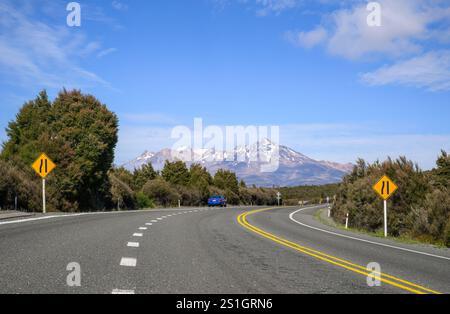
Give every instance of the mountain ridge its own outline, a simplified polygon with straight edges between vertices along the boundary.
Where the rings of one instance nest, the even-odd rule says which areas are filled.
[[[277,145],[265,139],[252,145],[237,146],[233,151],[218,151],[212,148],[196,150],[188,148],[181,148],[174,150],[166,148],[156,152],[147,151],[122,166],[131,171],[138,169],[150,162],[156,170],[161,170],[166,160],[170,161],[181,160],[194,160],[185,162],[189,166],[195,163],[203,165],[213,176],[218,169],[226,169],[235,172],[238,178],[243,180],[249,185],[254,185],[262,187],[312,185],[320,185],[340,182],[344,176],[353,169],[353,164],[349,163],[345,164],[328,161],[317,161],[284,145]],[[262,172],[261,168],[276,152],[279,157],[279,165],[275,172]],[[186,159],[179,156],[190,157]]]

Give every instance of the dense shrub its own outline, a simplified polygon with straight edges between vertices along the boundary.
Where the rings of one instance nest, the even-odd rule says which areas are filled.
[[[1,209],[8,209],[10,210],[15,208],[15,199],[17,195],[18,207],[21,210],[38,212],[42,210],[42,201],[41,192],[42,190],[41,181],[36,178],[30,171],[26,171],[26,166],[20,167],[15,167],[10,163],[0,160],[0,205]]]
[[[403,157],[396,160],[389,159],[382,163],[378,162],[367,164],[363,160],[359,160],[352,173],[345,177],[338,190],[335,206],[332,212],[334,219],[343,223],[348,212],[351,226],[372,231],[377,231],[383,227],[383,203],[372,189],[372,187],[382,175],[386,174],[398,185],[399,189],[388,201],[388,225],[389,233],[394,236],[407,235],[443,243],[448,242],[448,223],[450,215],[450,193],[447,187],[449,183],[448,170],[450,164],[446,153],[443,151],[437,162],[437,168],[429,172],[422,172],[417,165]]]
[[[117,204],[117,210],[124,210],[122,209],[130,210],[137,208],[137,203],[134,191],[132,189],[127,183],[118,178],[112,170],[109,174],[110,190],[113,204]]]
[[[176,189],[171,186],[168,182],[161,178],[157,178],[157,179],[149,181],[143,186],[142,192],[149,198],[154,201],[157,205],[166,207],[173,206],[178,206],[179,195]]]
[[[154,203],[146,194],[141,191],[136,193],[136,197],[138,208],[142,209],[153,208],[155,207]]]

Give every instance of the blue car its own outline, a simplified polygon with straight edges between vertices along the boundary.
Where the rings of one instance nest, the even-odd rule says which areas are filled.
[[[227,201],[225,197],[220,195],[221,196],[213,196],[208,199],[208,207],[217,207],[215,206],[223,207],[227,207]]]

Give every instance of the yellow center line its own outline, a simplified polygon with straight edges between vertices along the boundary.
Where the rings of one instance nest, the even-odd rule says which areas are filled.
[[[237,222],[245,228],[255,233],[282,245],[290,248],[323,261],[334,265],[368,277],[375,278],[383,282],[412,293],[423,294],[427,293],[440,294],[439,292],[427,288],[399,278],[383,273],[367,270],[367,268],[339,258],[301,245],[290,241],[270,233],[248,223],[246,218],[251,215],[258,213],[275,209],[276,208],[268,208],[264,209],[254,210],[242,214],[237,217]]]

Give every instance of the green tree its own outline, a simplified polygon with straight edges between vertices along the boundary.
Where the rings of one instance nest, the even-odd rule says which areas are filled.
[[[446,151],[442,150],[441,154],[437,160],[436,165],[437,163],[437,167],[434,171],[435,177],[437,182],[442,186],[450,188],[450,156]]]
[[[237,195],[239,192],[239,186],[236,174],[230,171],[222,169],[219,169],[216,173],[214,177],[214,185],[223,190],[228,190]]]
[[[165,181],[171,184],[186,186],[190,183],[190,175],[185,163],[181,161],[177,161],[173,162],[166,161],[163,169],[161,174]]]
[[[156,179],[156,178],[158,174],[154,169],[151,163],[149,163],[144,165],[140,168],[135,170],[133,174],[134,180],[134,186],[136,190],[141,190],[142,188],[148,181]]]
[[[29,166],[36,157],[42,152],[46,152],[57,164],[57,169],[48,177],[48,191],[52,196],[52,203],[49,204],[50,210],[72,211],[85,210],[99,210],[104,209],[111,205],[110,185],[108,171],[111,167],[114,157],[114,151],[117,141],[118,121],[116,115],[110,111],[94,97],[90,95],[85,95],[76,90],[70,91],[63,90],[51,104],[45,92],[41,92],[35,100],[27,103],[23,106],[16,117],[15,121],[10,122],[7,130],[8,140],[4,143],[1,157],[21,166],[25,165]]]
[[[35,99],[24,104],[17,115],[15,120],[10,122],[7,127],[6,132],[8,139],[3,145],[1,156],[4,160],[14,160],[17,162],[21,162],[26,165],[30,165],[34,160],[39,152],[47,148],[49,140],[51,136],[51,130],[50,126],[52,121],[51,106],[46,91],[42,91]]]

